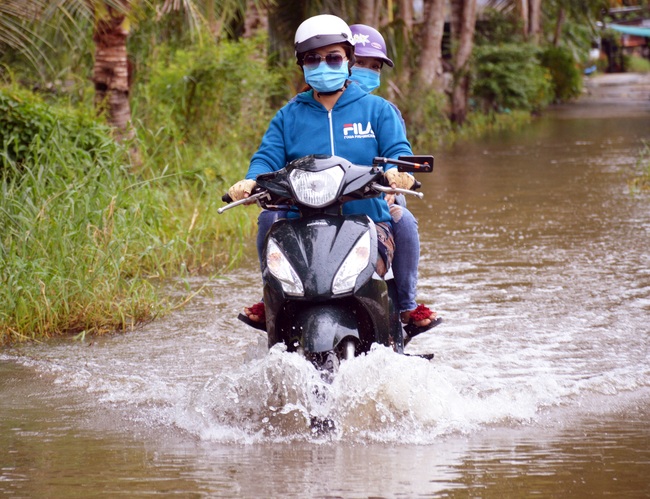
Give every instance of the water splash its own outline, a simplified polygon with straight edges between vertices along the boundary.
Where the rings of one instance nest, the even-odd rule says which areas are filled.
[[[398,355],[386,347],[377,346],[369,353],[343,363],[331,384],[324,381],[311,364],[298,354],[288,353],[276,345],[265,357],[248,362],[238,369],[211,377],[175,415],[175,425],[203,440],[248,443],[264,441],[316,440],[343,440],[357,442],[429,443],[446,434],[472,432],[482,425],[512,420],[530,420],[539,406],[539,386],[494,389],[477,392],[462,388],[467,380],[464,374],[421,358]],[[333,429],[325,435],[311,424],[315,421],[331,421]]]

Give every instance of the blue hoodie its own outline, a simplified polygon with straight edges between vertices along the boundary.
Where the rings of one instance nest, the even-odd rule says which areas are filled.
[[[349,85],[339,98],[332,110],[328,112],[323,105],[313,98],[313,89],[300,94],[278,111],[270,123],[257,152],[253,155],[246,178],[255,180],[258,174],[280,170],[290,161],[311,154],[323,154],[340,156],[355,164],[371,166],[374,156],[393,158],[413,154],[400,118],[390,103],[383,98],[366,93],[357,85]],[[347,202],[344,206],[343,213],[365,213],[375,222],[386,222],[391,220],[387,203],[381,198]],[[385,170],[395,166],[386,165]]]

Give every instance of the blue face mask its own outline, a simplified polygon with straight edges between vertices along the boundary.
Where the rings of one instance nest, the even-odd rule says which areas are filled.
[[[331,67],[323,60],[315,69],[309,69],[303,66],[305,80],[312,88],[318,92],[333,92],[342,88],[349,75],[348,66],[348,61],[343,61],[341,67],[337,69]]]
[[[368,68],[353,66],[351,70],[352,73],[350,79],[357,82],[363,90],[369,93],[371,92],[380,86],[380,73],[374,70]]]

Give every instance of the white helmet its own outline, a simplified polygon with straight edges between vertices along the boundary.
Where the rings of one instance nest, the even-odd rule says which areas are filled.
[[[349,59],[353,60],[354,56],[353,48],[354,44],[352,33],[347,23],[342,19],[337,16],[326,14],[311,17],[302,22],[298,28],[295,35],[295,52],[299,65],[302,61],[302,54],[309,51],[329,45],[340,43],[346,45],[346,50]]]

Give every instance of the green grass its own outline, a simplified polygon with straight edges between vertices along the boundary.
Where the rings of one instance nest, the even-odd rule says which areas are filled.
[[[635,174],[629,182],[630,189],[632,193],[640,193],[644,192],[646,193],[650,192],[650,143],[644,142],[643,147],[639,155],[637,162]]]
[[[650,60],[641,57],[636,55],[630,55],[625,57],[625,65],[626,71],[630,72],[641,73],[650,73]]]
[[[219,272],[235,261],[244,241],[255,229],[251,210],[236,210],[220,216],[215,212],[223,204],[220,199],[227,185],[239,178],[246,167],[246,152],[242,151],[220,169],[218,179],[211,179],[200,165],[206,161],[218,165],[216,152],[180,147],[171,163],[161,168],[147,158],[136,173],[131,169],[126,152],[112,141],[106,128],[96,123],[95,138],[90,147],[78,143],[64,122],[51,119],[51,108],[36,101],[27,104],[38,109],[34,119],[53,124],[22,140],[20,149],[15,147],[15,137],[5,130],[0,136],[3,143],[0,162],[0,343],[39,339],[66,334],[95,334],[127,330],[154,318],[176,304],[162,298],[161,285],[167,278]],[[13,94],[18,107],[26,96]]]

